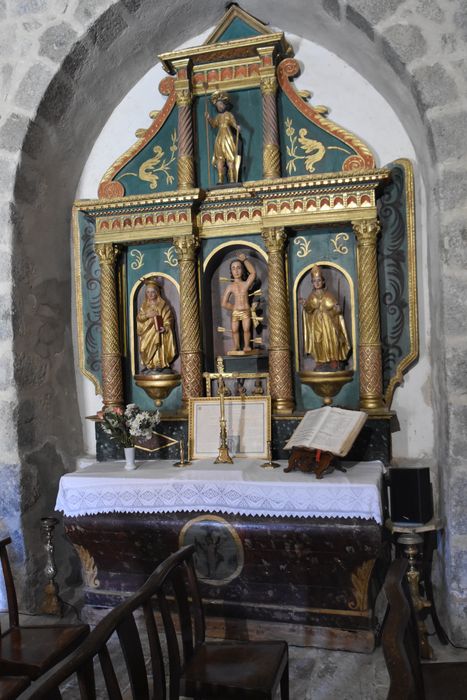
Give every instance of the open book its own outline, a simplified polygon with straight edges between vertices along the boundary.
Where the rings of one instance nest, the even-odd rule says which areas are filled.
[[[340,457],[345,456],[351,448],[367,418],[367,413],[360,411],[343,409],[327,406],[322,408],[308,411],[286,444],[284,449],[290,449],[294,447],[302,447],[330,452]]]

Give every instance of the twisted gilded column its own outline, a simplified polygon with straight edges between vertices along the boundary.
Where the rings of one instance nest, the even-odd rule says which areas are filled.
[[[379,300],[377,254],[377,236],[380,229],[380,225],[377,219],[364,220],[351,222],[357,239],[358,251],[358,282],[359,304],[359,352],[360,374],[360,408],[370,413],[379,413],[384,407],[382,377],[382,359]]]
[[[102,362],[102,383],[104,408],[118,407],[124,405],[121,356],[117,298],[116,269],[116,262],[120,251],[119,247],[109,243],[104,244],[96,244],[95,248],[99,261],[101,276],[100,302],[101,306]]]
[[[184,190],[194,188],[195,180],[193,135],[193,125],[191,103],[192,105],[192,96],[189,73],[189,59],[181,59],[173,62],[177,72],[177,77],[174,84],[178,111],[178,157],[177,161],[178,183],[178,190]]]
[[[263,230],[262,234],[268,253],[269,317],[269,372],[270,390],[274,414],[289,415],[294,409],[293,395],[288,303],[286,285],[284,258],[284,249],[287,236],[283,228],[269,228]]]
[[[266,180],[280,177],[280,156],[276,98],[277,84],[271,48],[257,49],[262,59],[262,66],[260,69],[260,84],[262,97],[263,115],[263,176]]]
[[[177,236],[173,241],[178,258],[180,271],[180,326],[182,391],[183,403],[185,408],[189,398],[201,396],[203,390],[202,377],[201,329],[196,271],[197,265],[196,253],[199,243],[193,235]]]

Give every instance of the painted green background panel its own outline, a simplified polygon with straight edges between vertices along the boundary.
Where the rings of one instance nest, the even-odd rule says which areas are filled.
[[[240,182],[262,179],[262,102],[261,93],[259,89],[236,91],[230,91],[229,95],[232,103],[232,113],[240,127],[241,162],[240,171]],[[196,144],[195,153],[197,172],[197,180],[200,187],[207,188],[217,183],[217,170],[210,164],[208,175],[208,160],[211,162],[217,130],[207,124],[204,115],[206,106],[211,117],[216,116],[217,112],[209,100],[203,96],[196,99],[194,107],[195,113]],[[209,147],[207,143],[206,127],[207,125]]]
[[[83,332],[83,345],[82,350],[84,357],[84,364],[85,370],[96,378],[98,382],[102,383],[101,360],[101,330],[100,307],[100,269],[98,259],[94,251],[95,221],[83,212],[78,212],[79,240],[79,249],[81,269],[80,285],[82,298],[82,314],[81,321]]]
[[[118,173],[113,179],[120,182],[125,187],[125,196],[144,194],[155,194],[159,192],[176,190],[178,185],[177,173],[178,142],[177,123],[177,110],[173,108],[164,124],[158,132],[135,157],[130,160]],[[144,175],[142,180],[140,169],[146,162],[145,170],[153,174],[157,180],[150,181],[146,179],[149,175]],[[174,150],[174,144],[177,144],[177,150]]]
[[[216,43],[257,36],[262,34],[236,16],[217,40]]]
[[[378,250],[381,326],[383,365],[383,389],[386,390],[391,379],[395,374],[399,363],[411,352],[410,335],[408,235],[407,226],[406,175],[403,164],[393,163],[385,167],[391,168],[392,178],[384,189],[384,193],[378,203],[378,210],[382,228]]]
[[[343,161],[357,152],[341,140],[307,119],[291,102],[283,92],[279,90],[278,97],[278,118],[280,127],[281,171],[283,177],[299,175],[310,173],[328,173],[342,170]],[[305,139],[317,142],[316,144],[310,144],[310,151],[303,149],[299,140],[301,137],[300,132],[303,128],[307,131],[303,135]],[[306,167],[308,158],[312,158],[321,151],[325,151],[323,157]]]

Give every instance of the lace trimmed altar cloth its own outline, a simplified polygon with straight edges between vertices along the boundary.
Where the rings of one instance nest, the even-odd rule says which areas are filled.
[[[109,462],[96,464],[61,477],[55,508],[69,517],[118,512],[129,513],[217,512],[221,513],[283,517],[336,517],[370,519],[382,524],[381,485],[383,466],[381,462],[362,462],[347,467],[347,473],[336,471],[319,480],[312,474],[304,474],[300,472],[283,473],[284,461],[279,469],[263,470],[257,460],[238,460],[232,465],[214,465],[210,459],[197,461],[187,468],[174,468],[170,461],[142,461],[136,471],[124,471],[124,462]]]

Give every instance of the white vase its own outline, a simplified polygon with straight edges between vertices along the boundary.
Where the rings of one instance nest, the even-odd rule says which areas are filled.
[[[132,470],[136,469],[135,458],[135,447],[124,447],[125,461],[125,470]]]

